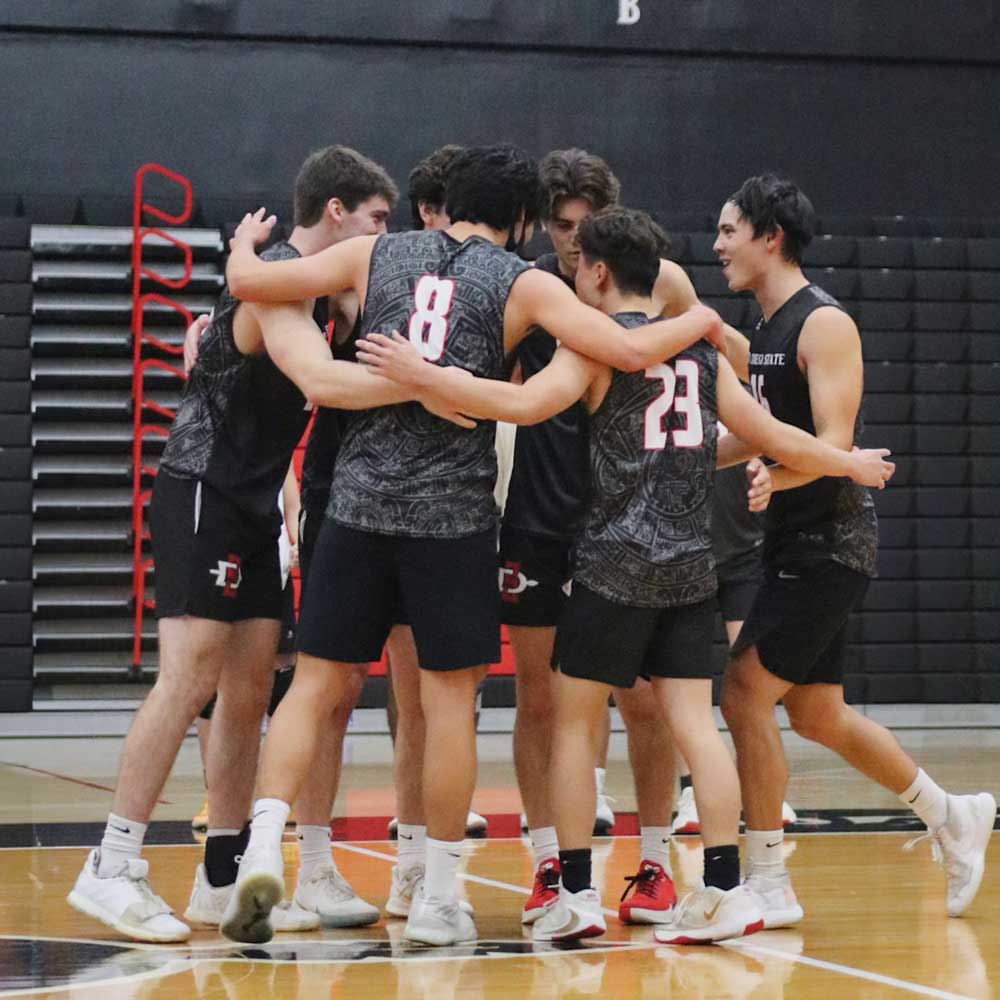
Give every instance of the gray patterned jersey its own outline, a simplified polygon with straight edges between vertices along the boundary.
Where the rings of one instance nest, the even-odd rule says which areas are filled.
[[[645,607],[685,606],[707,599],[717,590],[711,532],[712,491],[716,458],[716,395],[717,353],[703,340],[665,362],[635,373],[614,372],[605,398],[590,419],[591,491],[584,527],[576,546],[574,580],[618,604]],[[634,328],[651,322],[645,314],[630,312],[613,317],[623,326]]]
[[[831,559],[867,576],[876,576],[877,544],[877,518],[869,490],[847,479],[823,477],[798,488],[774,493],[766,515],[764,558],[769,565],[779,567]],[[798,366],[798,340],[807,317],[818,308],[831,306],[842,309],[837,300],[815,285],[807,285],[794,294],[765,323],[762,318],[751,333],[749,368],[753,395],[778,419],[815,434],[808,381]],[[854,442],[861,441],[862,421],[860,407],[854,430]]]
[[[200,479],[212,485],[241,509],[276,532],[281,524],[276,501],[295,447],[304,432],[308,417],[302,392],[277,368],[266,353],[252,356],[241,354],[234,341],[233,320],[239,302],[224,288],[215,307],[212,321],[200,340],[198,362],[190,373],[159,467],[180,479]],[[288,242],[279,242],[260,254],[263,260],[295,259],[301,255]]]
[[[379,534],[448,538],[468,536],[496,527],[497,514],[493,493],[496,476],[495,423],[481,420],[475,430],[464,429],[433,415],[415,402],[361,411],[349,424],[337,458],[327,514],[342,525]],[[368,288],[359,335],[397,330],[417,345],[425,357],[436,364],[459,366],[483,378],[504,377],[503,320],[507,298],[514,280],[530,265],[479,236],[460,243],[441,231],[419,231],[381,236],[375,243],[371,259]]]

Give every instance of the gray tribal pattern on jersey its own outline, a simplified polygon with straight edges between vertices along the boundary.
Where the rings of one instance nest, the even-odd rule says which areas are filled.
[[[718,361],[716,351],[703,340],[665,362],[635,373],[613,372],[606,396],[591,417],[590,442],[592,488],[583,530],[576,544],[574,580],[616,603],[641,607],[687,606],[709,598],[717,588],[711,529],[712,493],[716,459],[717,424],[716,381]],[[629,312],[612,317],[622,325],[633,329],[651,322],[645,314]]]
[[[161,468],[182,479],[198,478],[208,482],[251,515],[272,525],[278,524],[277,495],[286,474],[293,449],[303,433],[308,419],[303,393],[275,365],[267,354],[247,355],[240,352],[234,338],[234,318],[239,302],[224,288],[216,304],[212,321],[200,339],[197,363],[190,373],[161,461]],[[285,241],[267,248],[260,256],[267,261],[299,258],[299,252]]]
[[[447,538],[470,536],[496,527],[498,515],[493,493],[496,476],[495,423],[481,420],[475,430],[467,430],[431,414],[415,402],[361,411],[347,428],[334,471],[327,515],[345,526],[381,534]],[[479,236],[459,243],[442,231],[417,231],[379,237],[372,251],[368,287],[359,335],[397,330],[407,337],[435,364],[461,367],[481,377],[499,379],[505,376],[503,337],[504,309],[513,282],[530,265]]]

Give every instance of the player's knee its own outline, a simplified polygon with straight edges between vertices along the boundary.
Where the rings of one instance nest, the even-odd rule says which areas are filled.
[[[789,721],[794,732],[802,738],[825,746],[834,748],[839,745],[842,731],[842,722],[841,713],[836,710],[811,711],[805,712],[788,709]]]

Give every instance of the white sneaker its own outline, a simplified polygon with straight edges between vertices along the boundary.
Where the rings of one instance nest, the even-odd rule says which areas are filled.
[[[477,940],[477,932],[473,919],[461,906],[458,898],[448,900],[425,897],[422,882],[413,899],[403,936],[408,940],[429,945],[442,946]]]
[[[467,837],[482,837],[486,836],[488,822],[486,818],[474,811],[470,810],[467,815],[466,834]]]
[[[246,853],[240,860],[238,877],[220,923],[220,932],[232,941],[251,943],[266,943],[273,936],[274,928],[270,919],[270,912],[284,897],[284,864],[280,845],[263,845]]]
[[[416,864],[403,869],[397,863],[391,870],[391,882],[390,895],[385,908],[389,915],[408,918],[414,897],[418,892],[424,880],[425,868],[424,864]],[[474,908],[466,899],[460,899],[459,904],[461,909],[471,917],[474,916]]]
[[[519,817],[520,821],[520,827],[522,834],[529,834],[529,827],[527,818],[525,813],[521,812]]]
[[[387,831],[389,839],[398,839],[398,826],[399,822],[397,817],[392,817],[387,826]]]
[[[605,933],[607,928],[602,908],[600,894],[592,887],[572,894],[560,886],[558,899],[533,923],[532,936],[534,941],[568,941],[599,936]]]
[[[690,892],[676,905],[673,922],[655,927],[654,936],[657,941],[667,944],[691,944],[712,942],[749,935],[764,928],[764,919],[758,904],[743,884],[726,891],[713,887],[703,887]]]
[[[183,917],[190,922],[219,927],[221,923],[225,910],[233,891],[233,885],[218,887],[213,887],[208,880],[204,865],[200,862],[196,870],[194,883],[188,906]],[[319,916],[287,901],[283,901],[276,905],[271,914],[271,921],[275,932],[299,932],[317,929],[321,925]]]
[[[595,768],[596,796],[596,804],[595,819],[593,831],[593,836],[608,836],[615,823],[615,816],[610,804],[615,800],[604,793],[604,789],[606,773],[603,769]]]
[[[114,875],[100,878],[97,873],[100,856],[100,849],[92,849],[66,901],[77,910],[106,924],[132,940],[159,943],[179,942],[189,939],[191,931],[187,925],[173,917],[171,908],[151,890],[148,880],[148,862],[141,859],[131,859]]]
[[[358,896],[333,863],[324,863],[316,868],[304,883],[300,882],[293,897],[293,903],[304,910],[317,914],[323,926],[341,928],[366,926],[379,920],[379,910]]]
[[[751,872],[745,879],[744,885],[756,902],[764,917],[764,929],[770,929],[791,926],[800,922],[804,914],[791,883],[790,875],[786,872],[779,876],[767,876]]]
[[[672,833],[685,835],[690,834],[696,834],[700,832],[700,823],[695,802],[693,786],[689,785],[682,789],[677,804],[677,814],[672,825]]]
[[[787,802],[783,801],[782,804],[782,824],[784,828],[797,822],[797,814],[795,811]]]
[[[948,795],[948,819],[943,826],[913,839],[904,846],[908,851],[918,843],[930,837],[933,857],[945,870],[947,883],[946,902],[948,915],[956,917],[962,914],[973,901],[981,884],[985,865],[985,852],[992,834],[998,807],[993,796],[987,792],[974,795]]]

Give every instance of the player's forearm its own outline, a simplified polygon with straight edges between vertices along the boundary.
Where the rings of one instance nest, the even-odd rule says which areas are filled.
[[[661,320],[642,327],[626,331],[624,336],[625,348],[621,350],[617,361],[601,357],[596,358],[624,371],[638,371],[669,359],[702,339],[711,339],[718,330],[720,321],[716,313],[702,307],[696,307],[672,319]]]
[[[291,286],[287,265],[293,261],[262,261],[249,243],[234,243],[226,267],[226,283],[231,294],[240,301],[267,303],[293,302],[308,297],[312,294]]]
[[[532,390],[529,383],[519,385],[487,378],[444,376],[445,369],[435,368],[442,376],[432,378],[431,394],[457,411],[475,419],[495,420],[522,425],[537,423],[560,411],[552,409],[541,394]]]
[[[312,405],[343,409],[364,409],[414,400],[418,397],[413,390],[369,371],[362,365],[345,361],[327,360],[323,364],[314,366],[296,381],[307,400]]]
[[[776,459],[784,468],[778,468],[778,476],[772,466],[773,489],[788,489],[803,485],[824,476],[850,477],[854,469],[850,451],[835,446],[802,430],[769,417],[767,422],[774,425],[766,430],[762,439],[757,441],[762,453]]]

